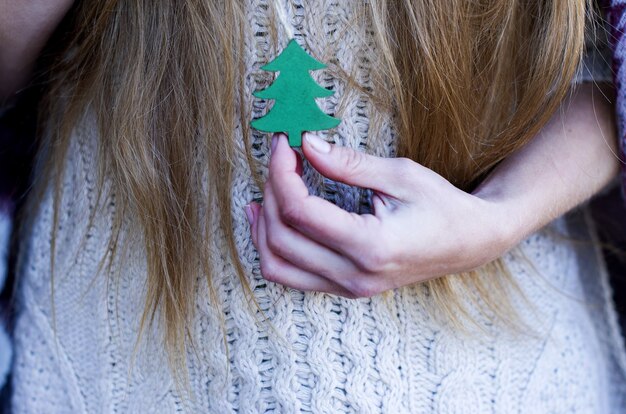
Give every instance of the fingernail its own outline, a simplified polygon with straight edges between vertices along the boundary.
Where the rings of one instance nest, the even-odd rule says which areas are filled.
[[[249,204],[244,207],[245,214],[250,225],[252,225],[254,220],[254,214],[253,214],[251,206]]]
[[[278,134],[274,134],[271,141],[271,151],[274,152],[275,150],[278,139]]]
[[[331,149],[331,145],[327,142],[323,140],[315,135],[310,133],[306,133],[304,138],[311,146],[316,151],[324,154],[329,153]]]

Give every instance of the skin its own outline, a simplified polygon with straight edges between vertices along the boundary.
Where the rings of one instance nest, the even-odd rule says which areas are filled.
[[[252,203],[246,207],[252,238],[260,256],[261,272],[266,280],[304,291],[321,291],[351,298],[368,297],[392,289],[445,275],[474,269],[502,255],[530,234],[586,200],[608,184],[618,171],[618,164],[612,106],[605,96],[613,96],[609,87],[582,83],[537,136],[526,146],[502,162],[472,194],[457,189],[441,176],[411,160],[402,158],[381,158],[329,144],[312,134],[305,133],[302,150],[309,163],[325,176],[337,181],[374,190],[374,213],[361,215],[347,212],[327,201],[309,194],[301,176],[301,161],[298,154],[290,148],[284,135],[273,137],[268,180],[265,185],[263,205]]]
[[[525,237],[590,197],[607,184],[616,173],[618,164],[611,105],[601,97],[601,90],[592,85],[583,85],[530,144],[500,164],[490,177],[472,194],[461,191],[433,172],[408,159],[382,159],[344,148],[328,145],[327,151],[317,151],[315,147],[324,148],[324,142],[307,133],[303,142],[303,153],[313,167],[331,179],[375,190],[374,214],[360,215],[346,212],[326,201],[309,195],[301,177],[301,163],[298,155],[288,145],[284,135],[275,138],[263,206],[253,203],[246,207],[253,240],[260,254],[262,274],[269,280],[302,290],[322,291],[350,297],[367,297],[392,289],[447,274],[470,270],[499,257]],[[72,5],[73,0],[0,0],[0,105],[28,82],[34,64],[49,37]]]
[[[73,0],[0,0],[0,103],[7,101],[16,92],[26,85],[30,78],[34,64],[45,44],[73,3]]]

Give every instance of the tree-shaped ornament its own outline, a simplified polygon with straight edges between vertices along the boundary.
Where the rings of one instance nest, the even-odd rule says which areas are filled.
[[[327,66],[308,55],[293,38],[280,55],[260,69],[267,71],[280,72],[278,78],[266,89],[254,92],[254,96],[263,99],[273,99],[275,103],[269,112],[263,117],[251,122],[251,126],[259,131],[270,132],[283,132],[288,134],[290,146],[301,146],[302,132],[307,131],[315,131],[324,130],[336,127],[341,121],[322,112],[317,105],[314,98],[331,97],[335,92],[324,88],[315,82],[308,71],[322,70]]]

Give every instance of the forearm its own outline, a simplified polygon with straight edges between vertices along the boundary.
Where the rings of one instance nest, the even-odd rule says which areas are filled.
[[[28,82],[34,64],[44,45],[72,4],[74,0],[0,0],[0,61],[0,103],[5,101]]]
[[[614,99],[610,87],[599,88],[592,84],[582,84],[554,116],[533,141],[521,150],[502,162],[473,194],[498,205],[507,237],[514,243],[585,201],[608,184],[617,173],[619,164],[612,104],[604,96]]]

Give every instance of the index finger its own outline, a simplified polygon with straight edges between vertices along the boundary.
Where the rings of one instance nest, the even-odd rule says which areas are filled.
[[[287,224],[319,243],[348,256],[352,257],[361,250],[367,241],[367,227],[371,225],[372,220],[379,220],[372,215],[362,215],[348,212],[321,198],[309,194],[308,190],[304,182],[296,170],[298,155],[289,146],[285,136],[280,135],[272,153],[269,169],[269,177],[281,219]]]

